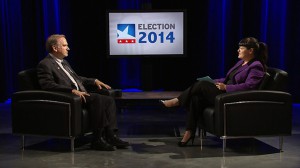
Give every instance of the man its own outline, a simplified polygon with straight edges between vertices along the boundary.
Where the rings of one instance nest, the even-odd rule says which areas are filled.
[[[64,58],[68,56],[69,47],[66,39],[64,35],[55,34],[48,37],[46,41],[46,49],[49,54],[37,65],[37,72],[39,83],[42,89],[46,90],[68,92],[81,97],[83,105],[90,112],[94,138],[91,144],[91,147],[96,150],[110,151],[114,151],[114,146],[118,148],[126,148],[130,143],[123,141],[117,137],[116,133],[117,129],[116,110],[115,100],[112,97],[95,93],[88,93],[85,88],[90,85],[96,85],[100,90],[107,89],[111,89],[111,87],[97,79],[78,76]]]

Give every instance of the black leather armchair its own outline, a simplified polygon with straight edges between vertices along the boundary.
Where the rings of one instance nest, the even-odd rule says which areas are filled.
[[[70,139],[71,141],[71,151],[74,151],[74,142],[75,138],[84,135],[91,133],[90,118],[88,111],[82,107],[81,101],[80,97],[70,93],[54,92],[41,90],[37,78],[36,69],[30,69],[19,72],[18,76],[20,88],[20,91],[16,92],[12,95],[12,102],[11,106],[12,110],[12,130],[13,134],[22,135],[22,149],[25,145],[24,138],[25,135],[36,135],[47,136]],[[106,94],[112,94],[112,92]]]
[[[292,99],[290,94],[285,91],[285,86],[288,78],[288,74],[282,70],[274,68],[268,68],[267,72],[260,86],[260,90],[242,91],[238,92],[226,93],[219,95],[215,98],[215,106],[206,108],[203,112],[203,118],[201,129],[218,137],[223,140],[223,151],[225,151],[226,145],[226,140],[232,138],[254,137],[259,136],[279,136],[280,144],[279,149],[282,150],[283,136],[291,135],[292,127]],[[193,102],[198,102],[197,96],[191,98]],[[203,133],[199,133],[202,139]]]

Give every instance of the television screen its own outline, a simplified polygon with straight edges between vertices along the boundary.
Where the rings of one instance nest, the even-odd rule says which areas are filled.
[[[160,56],[165,56],[170,57],[175,56],[182,57],[186,55],[185,50],[186,45],[185,32],[185,11],[113,11],[108,11],[108,56],[112,57],[117,56],[147,56],[151,57]]]

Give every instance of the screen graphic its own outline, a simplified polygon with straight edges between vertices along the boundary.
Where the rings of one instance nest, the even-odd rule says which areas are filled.
[[[168,12],[108,12],[108,26],[109,24],[108,33],[109,33],[108,38],[109,42],[108,52],[110,56],[118,56],[126,55],[124,56],[147,55],[149,56],[154,55],[178,55],[183,56],[185,51],[184,15],[184,11]]]
[[[117,27],[117,40],[120,45],[120,43],[124,44],[123,43],[127,44],[130,43],[134,43],[136,42],[135,35],[135,24],[118,24]]]

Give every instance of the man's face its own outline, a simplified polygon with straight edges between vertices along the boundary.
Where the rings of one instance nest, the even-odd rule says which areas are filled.
[[[70,50],[68,46],[67,40],[63,37],[62,37],[57,40],[57,44],[53,46],[54,55],[59,58],[62,59],[68,56],[68,51]]]

